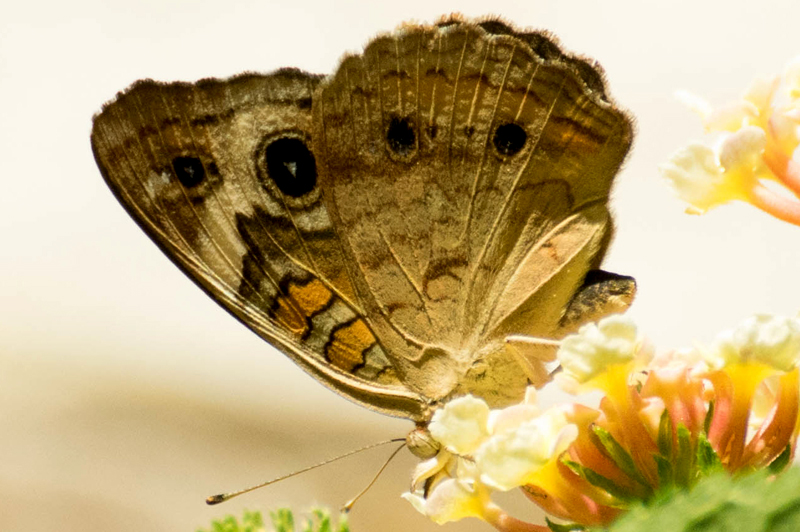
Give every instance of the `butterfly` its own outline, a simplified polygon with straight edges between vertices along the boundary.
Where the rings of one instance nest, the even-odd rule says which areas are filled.
[[[548,356],[507,340],[520,335],[557,339],[586,322],[628,308],[636,291],[633,278],[597,270],[614,233],[608,202],[612,182],[632,142],[632,121],[606,94],[602,70],[594,62],[565,53],[548,33],[518,31],[498,20],[468,21],[450,17],[435,25],[407,25],[370,41],[361,54],[345,56],[335,73],[326,77],[287,67],[268,74],[244,74],[223,80],[205,79],[195,83],[139,81],[121,93],[95,117],[90,142],[103,177],[124,207],[169,258],[225,309],[319,381],[352,401],[382,413],[409,418],[423,428],[436,408],[454,396],[471,393],[498,407],[521,400],[528,385],[546,381]]]

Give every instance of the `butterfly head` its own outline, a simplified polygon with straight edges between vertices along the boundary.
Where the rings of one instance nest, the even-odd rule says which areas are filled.
[[[417,457],[424,460],[431,458],[437,455],[441,447],[438,441],[433,438],[426,425],[418,425],[413,431],[409,432],[406,438],[406,444],[409,450]]]

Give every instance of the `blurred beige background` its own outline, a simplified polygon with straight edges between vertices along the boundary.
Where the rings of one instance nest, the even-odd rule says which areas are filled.
[[[756,74],[779,72],[785,62],[800,51],[800,2],[751,2],[533,1],[449,2],[434,0],[391,2],[80,0],[71,2],[4,2],[0,7],[0,463],[0,529],[7,531],[191,531],[242,507],[267,510],[286,505],[301,511],[316,503],[336,507],[357,492],[378,468],[391,449],[373,450],[211,509],[203,505],[204,496],[254,483],[382,439],[404,435],[411,424],[366,411],[329,392],[221,310],[174,267],[126,215],[107,190],[95,166],[89,146],[91,116],[107,100],[136,79],[186,80],[294,65],[320,74],[333,71],[342,52],[358,50],[372,35],[408,20],[432,21],[443,13],[498,14],[522,27],[548,28],[559,35],[566,48],[597,58],[606,68],[613,97],[637,116],[638,138],[614,192],[619,232],[605,267],[637,276],[641,292],[631,313],[659,347],[676,347],[705,339],[753,312],[795,313],[800,307],[797,272],[800,232],[745,205],[732,205],[700,218],[687,216],[655,169],[674,149],[701,134],[698,120],[671,97],[675,88],[686,88],[718,104],[739,94]],[[354,532],[437,530],[400,498],[416,460],[404,452],[351,514]],[[513,493],[509,505],[523,519],[536,513]],[[445,530],[489,530],[485,523],[464,521]]]

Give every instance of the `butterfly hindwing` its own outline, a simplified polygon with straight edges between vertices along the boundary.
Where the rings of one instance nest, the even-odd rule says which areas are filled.
[[[455,22],[433,27],[411,26],[372,40],[361,55],[346,57],[337,72],[321,85],[314,109],[317,146],[327,203],[345,250],[357,294],[377,334],[405,381],[422,394],[435,399],[478,389],[492,403],[518,399],[528,381],[512,357],[490,346],[511,333],[556,337],[561,319],[588,271],[599,264],[612,232],[607,202],[612,180],[632,141],[630,120],[607,101],[599,74],[586,63],[565,55],[542,34],[517,34],[501,23],[472,24]]]

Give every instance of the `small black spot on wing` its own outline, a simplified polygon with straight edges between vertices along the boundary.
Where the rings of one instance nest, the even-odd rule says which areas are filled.
[[[414,150],[416,143],[416,134],[409,118],[405,118],[393,117],[391,120],[387,129],[386,137],[389,148],[395,153],[401,156],[407,156]]]
[[[182,185],[187,188],[192,188],[202,183],[206,175],[205,169],[201,160],[196,157],[180,156],[174,158],[172,162],[173,169],[177,178]]]

